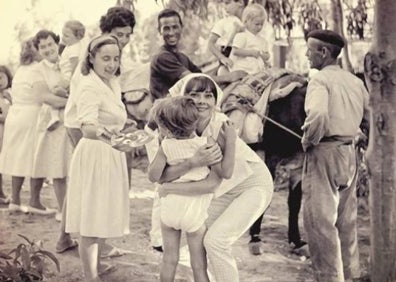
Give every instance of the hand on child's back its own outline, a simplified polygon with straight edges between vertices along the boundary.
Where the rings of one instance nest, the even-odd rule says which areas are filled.
[[[222,152],[217,142],[213,142],[211,141],[206,144],[200,147],[194,155],[191,160],[192,164],[192,167],[209,166],[217,163],[221,161],[222,157]]]

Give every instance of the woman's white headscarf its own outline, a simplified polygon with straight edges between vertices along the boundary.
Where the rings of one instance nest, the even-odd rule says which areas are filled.
[[[179,80],[174,86],[169,89],[169,92],[170,96],[182,96],[185,94],[185,90],[186,86],[191,79],[197,77],[201,77],[199,76],[210,78],[208,79],[212,80],[216,87],[217,91],[216,107],[219,111],[220,107],[220,103],[222,102],[223,96],[223,92],[221,88],[218,85],[209,75],[202,73],[190,73]]]

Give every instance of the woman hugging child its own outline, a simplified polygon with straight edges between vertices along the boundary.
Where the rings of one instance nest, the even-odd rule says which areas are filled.
[[[164,254],[160,274],[161,281],[174,281],[176,269],[179,257],[180,239],[181,231],[186,232],[188,246],[191,256],[191,263],[195,281],[208,281],[206,253],[203,244],[203,239],[206,232],[205,220],[209,217],[207,211],[213,196],[213,191],[221,179],[213,184],[204,188],[198,188],[201,192],[193,196],[187,192],[186,195],[178,195],[170,193],[163,195],[160,188],[161,229],[163,240]],[[151,112],[152,119],[158,127],[160,144],[157,154],[149,167],[149,179],[153,182],[160,182],[160,178],[166,166],[176,165],[193,156],[203,146],[217,142],[210,137],[197,136],[196,132],[200,109],[195,105],[194,100],[188,97],[169,97],[157,101]],[[224,138],[219,138],[220,146],[224,148],[222,161],[210,167],[204,166],[186,169],[185,174],[171,182],[196,182],[210,177],[229,178],[233,175],[236,133],[230,124],[224,123],[221,129]],[[202,189],[208,189],[204,195]],[[209,91],[207,95],[213,95]]]

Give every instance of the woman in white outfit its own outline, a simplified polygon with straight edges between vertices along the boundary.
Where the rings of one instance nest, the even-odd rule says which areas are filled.
[[[66,178],[72,153],[72,144],[65,127],[63,123],[63,110],[66,104],[67,98],[63,97],[57,96],[56,92],[60,91],[63,92],[67,91],[59,87],[62,78],[58,63],[59,59],[58,52],[60,38],[54,32],[47,30],[40,30],[35,36],[33,42],[43,60],[38,64],[36,69],[37,73],[36,79],[33,84],[33,90],[40,98],[43,104],[40,111],[37,123],[37,140],[35,148],[31,183],[32,189],[41,189],[44,178],[49,178],[53,179],[54,189],[58,204],[58,221],[61,212],[66,191]],[[51,111],[52,107],[61,110],[60,120],[56,127],[49,129],[48,124],[51,118]],[[49,214],[57,212],[41,205],[37,206],[30,205],[28,208],[30,212],[40,214]]]
[[[102,35],[92,40],[88,47],[88,53],[82,65],[82,76],[77,89],[76,102],[77,117],[83,136],[75,148],[71,162],[69,178],[69,189],[67,195],[66,218],[66,232],[71,233],[75,232],[81,235],[79,250],[85,276],[88,281],[101,281],[99,275],[101,268],[106,266],[100,264],[100,250],[106,238],[120,237],[129,233],[129,196],[128,175],[125,155],[126,147],[115,147],[99,138],[96,132],[105,128],[110,132],[120,132],[124,127],[127,117],[125,107],[121,100],[121,92],[119,82],[116,76],[120,74],[120,61],[121,51],[117,39],[109,35]]]
[[[25,177],[31,177],[32,173],[33,159],[35,145],[37,136],[36,129],[37,122],[42,103],[36,92],[32,91],[33,83],[37,74],[36,67],[41,58],[33,44],[32,38],[23,43],[20,55],[20,65],[15,74],[12,85],[12,96],[13,102],[10,108],[5,122],[3,146],[0,156],[0,171],[2,174],[11,175],[12,196],[9,206],[9,211],[18,211],[27,212],[27,207],[21,204],[20,193]],[[30,206],[40,206],[40,189],[35,189],[31,188]]]
[[[216,177],[196,182],[182,183],[169,183],[174,179],[178,178],[191,168],[213,164],[222,159],[221,152],[217,144],[203,146],[193,157],[178,165],[168,166],[164,171],[160,180],[163,184],[160,188],[160,194],[197,194],[200,189],[204,193],[208,193],[208,187],[214,187],[214,197],[208,211],[209,216],[206,222],[208,229],[204,239],[204,243],[209,261],[209,269],[213,272],[216,282],[235,282],[239,281],[237,265],[232,253],[232,245],[253,223],[264,211],[269,205],[272,198],[273,188],[273,182],[270,172],[260,157],[238,137],[236,143],[235,162],[234,173],[230,179],[223,180],[219,186]],[[196,79],[209,79],[204,75],[190,74],[190,79],[186,79],[182,89],[179,94],[193,98],[200,114],[197,130],[197,134],[201,136],[210,136],[216,140],[222,125],[229,117],[215,110],[216,100],[214,96],[207,93],[194,90],[191,86],[195,84]]]

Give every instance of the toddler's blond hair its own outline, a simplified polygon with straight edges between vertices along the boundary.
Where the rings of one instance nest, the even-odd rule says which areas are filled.
[[[255,3],[254,4],[250,4],[244,8],[242,15],[242,22],[245,24],[247,21],[257,17],[264,17],[265,21],[267,20],[267,13],[265,9],[262,5]]]

